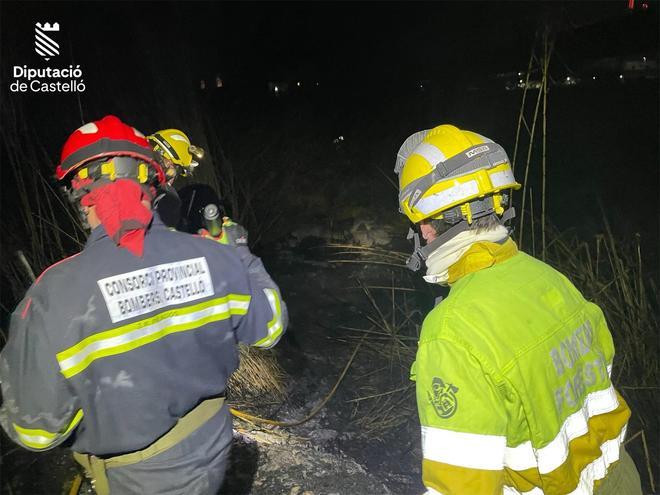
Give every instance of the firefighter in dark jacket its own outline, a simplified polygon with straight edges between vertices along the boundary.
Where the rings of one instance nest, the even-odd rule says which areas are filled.
[[[201,160],[205,154],[204,150],[200,147],[193,145],[187,135],[179,129],[164,129],[155,132],[147,137],[148,142],[153,147],[154,153],[166,176],[166,181],[159,189],[153,203],[153,207],[158,213],[162,221],[169,227],[178,228],[181,216],[181,200],[173,184],[178,177],[191,177],[199,164],[197,160]]]
[[[228,378],[238,365],[237,342],[265,348],[275,345],[285,330],[288,316],[278,288],[268,275],[260,261],[248,251],[167,229],[149,207],[157,186],[167,179],[143,135],[111,115],[77,129],[65,143],[56,176],[67,184],[92,230],[83,251],[54,265],[41,274],[12,314],[8,342],[0,355],[0,375],[4,400],[0,413],[0,423],[9,436],[20,445],[34,451],[48,450],[66,442],[78,460],[94,478],[98,494],[215,494],[222,484],[232,433],[230,416],[222,398]]]

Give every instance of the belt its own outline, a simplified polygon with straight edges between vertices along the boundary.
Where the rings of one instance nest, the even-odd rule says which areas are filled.
[[[98,495],[110,495],[110,490],[106,470],[129,465],[144,461],[161,453],[176,445],[194,432],[220,411],[224,402],[224,397],[204,400],[184,416],[180,418],[174,427],[152,444],[141,450],[105,459],[89,454],[73,452],[74,459],[85,468],[87,475],[95,481],[94,487]]]

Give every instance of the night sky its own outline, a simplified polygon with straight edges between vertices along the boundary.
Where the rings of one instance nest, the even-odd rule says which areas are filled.
[[[24,251],[36,272],[80,249],[85,233],[75,229],[75,214],[68,210],[53,176],[64,141],[80,125],[112,113],[147,134],[166,128],[180,128],[208,153],[193,178],[177,179],[176,185],[185,200],[182,186],[195,181],[215,185],[229,214],[250,231],[250,248],[265,260],[282,255],[288,270],[286,253],[299,249],[312,263],[294,269],[301,294],[308,289],[304,277],[317,277],[318,245],[304,246],[310,226],[330,231],[343,222],[354,227],[362,219],[395,232],[387,249],[409,252],[407,219],[398,213],[396,177],[393,171],[397,149],[411,133],[447,123],[478,132],[501,144],[512,158],[522,92],[504,85],[518,83],[518,73],[526,70],[535,35],[546,24],[557,39],[551,62],[547,133],[547,208],[549,221],[562,233],[592,242],[609,221],[616,240],[629,249],[640,238],[644,275],[660,280],[660,139],[658,69],[660,0],[555,1],[299,2],[128,2],[124,1],[38,2],[0,1],[0,323],[4,322],[30,282],[15,254]],[[15,67],[66,68],[80,66],[86,91],[55,93],[12,92]],[[59,22],[60,32],[53,33],[61,52],[47,61],[34,51],[36,22]],[[533,188],[537,218],[541,202],[540,146],[537,141],[525,190]],[[515,175],[522,183],[526,143],[522,138]],[[623,61],[643,62],[650,70],[623,72]],[[569,75],[580,82],[572,86],[561,84]],[[201,215],[190,199],[187,213]],[[536,99],[536,89],[528,94],[528,108]],[[512,196],[519,213],[521,191]],[[354,285],[348,277],[335,287]],[[625,261],[636,264],[636,250]],[[223,88],[215,88],[216,76],[222,79]],[[298,310],[310,313],[307,300]],[[353,304],[340,310],[353,315]],[[335,290],[330,281],[322,291]],[[325,307],[311,315],[325,315]]]
[[[449,83],[477,80],[494,73],[525,69],[531,40],[543,18],[562,31],[558,47],[563,61],[570,65],[578,65],[587,58],[658,51],[657,4],[652,2],[650,12],[629,11],[625,0],[603,2],[339,2],[335,3],[271,2],[3,2],[2,7],[3,70],[14,64],[40,65],[41,60],[32,50],[32,24],[42,19],[60,22],[62,51],[58,63],[77,62],[84,67],[90,85],[114,73],[126,72],[125,77],[140,77],[136,85],[152,82],[141,77],[146,69],[163,76],[184,73],[192,80],[221,74],[226,84],[235,86],[264,85],[267,80],[294,79],[370,84],[403,84],[424,78]]]
[[[79,124],[114,112],[145,132],[158,128],[176,126],[196,131],[195,125],[212,116],[234,132],[226,142],[245,137],[257,127],[281,132],[299,104],[310,117],[300,126],[329,141],[343,134],[366,155],[370,150],[379,169],[391,173],[391,159],[404,138],[414,131],[447,121],[477,129],[511,149],[521,93],[503,91],[504,82],[495,75],[526,69],[534,34],[545,21],[558,35],[550,73],[557,81],[570,73],[589,80],[588,63],[605,57],[642,56],[658,61],[658,2],[652,1],[644,11],[640,0],[631,11],[626,0],[598,2],[182,2],[4,2],[0,4],[2,51],[0,69],[3,103],[17,109],[52,161],[56,162],[62,142]],[[657,77],[640,90],[628,85],[593,91],[580,88],[589,106],[581,109],[571,100],[562,101],[562,88],[554,91],[549,144],[562,165],[555,170],[563,188],[569,174],[579,174],[578,188],[598,190],[603,197],[610,197],[620,185],[593,172],[601,161],[643,163],[646,169],[634,175],[643,187],[649,188],[648,172],[655,175],[650,184],[657,184],[658,128]],[[7,91],[14,65],[36,67],[81,65],[86,86],[84,93],[18,95]],[[61,54],[46,63],[33,51],[34,22],[59,22]],[[267,82],[300,82],[309,97],[304,102],[282,99],[274,109]],[[211,88],[217,75],[223,79],[223,90],[200,92],[201,79]],[[555,205],[562,215],[572,208],[561,202]],[[640,198],[636,184],[624,192]],[[570,141],[576,154],[562,156]],[[630,135],[612,142],[624,130]],[[594,147],[595,153],[587,152],[587,143]]]

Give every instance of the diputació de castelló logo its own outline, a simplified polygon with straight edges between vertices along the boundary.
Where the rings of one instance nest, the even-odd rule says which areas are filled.
[[[34,44],[35,52],[45,58],[44,60],[49,61],[51,57],[59,55],[59,45],[56,40],[50,37],[50,33],[59,32],[60,28],[57,22],[51,24],[47,22],[43,24],[38,22],[35,25],[35,37]]]
[[[13,80],[10,85],[10,92],[25,93],[29,92],[38,93],[83,93],[86,88],[83,77],[83,72],[80,66],[71,64],[64,67],[32,67],[25,65],[13,65]],[[55,35],[60,33],[60,23],[36,22],[34,33],[34,52],[47,62],[60,55],[60,45]]]

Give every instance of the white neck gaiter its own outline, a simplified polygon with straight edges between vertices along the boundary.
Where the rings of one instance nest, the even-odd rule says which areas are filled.
[[[443,285],[447,285],[448,275],[449,268],[460,259],[463,255],[473,244],[484,241],[491,242],[498,242],[504,239],[508,236],[508,230],[505,226],[499,225],[486,231],[478,232],[468,230],[460,233],[433,251],[426,261],[427,269],[426,276],[423,277],[426,282]]]

